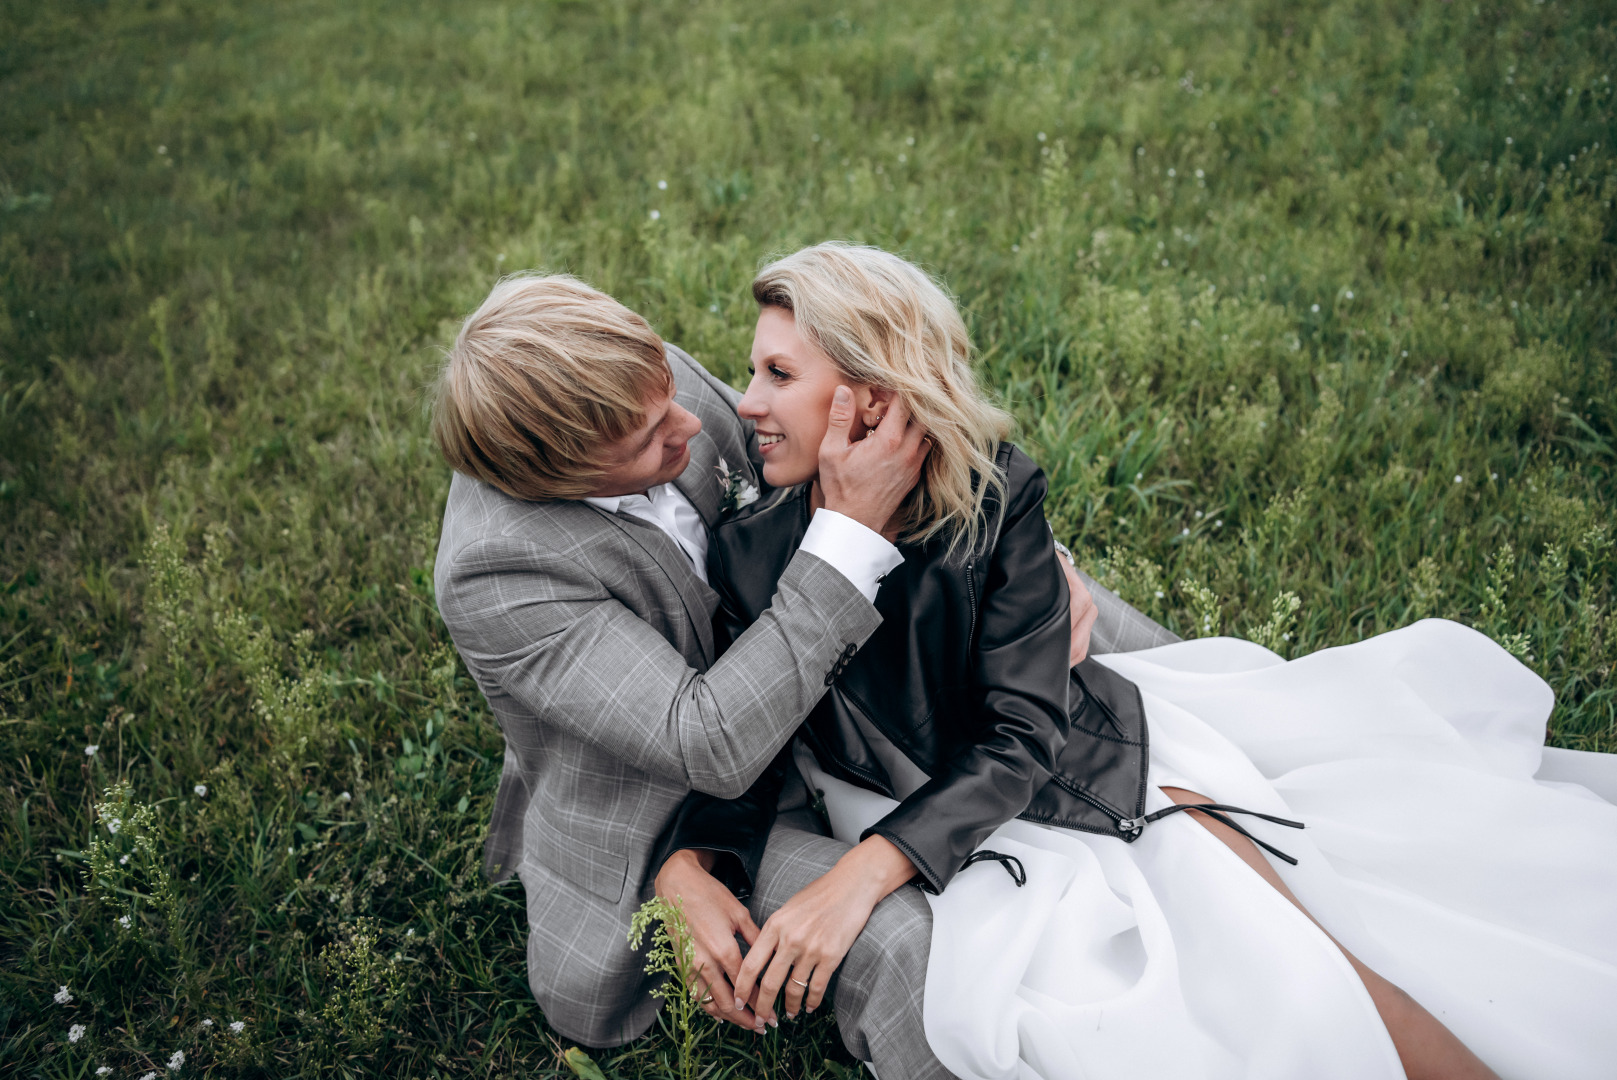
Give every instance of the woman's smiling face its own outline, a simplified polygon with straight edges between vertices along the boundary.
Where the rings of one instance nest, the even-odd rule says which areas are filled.
[[[829,412],[837,386],[848,385],[854,390],[856,415],[850,438],[860,439],[867,429],[864,422],[873,405],[870,389],[852,384],[824,352],[799,336],[792,312],[773,306],[761,309],[751,353],[752,378],[737,411],[743,419],[754,420],[764,461],[763,478],[773,487],[787,487],[805,482],[817,476],[819,450],[827,430]]]

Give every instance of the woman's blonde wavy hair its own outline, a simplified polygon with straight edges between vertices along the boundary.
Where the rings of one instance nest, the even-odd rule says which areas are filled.
[[[835,241],[814,245],[766,265],[751,286],[759,307],[778,307],[793,313],[797,333],[828,355],[848,380],[894,392],[933,441],[920,481],[901,508],[901,537],[908,542],[945,541],[950,555],[976,550],[984,523],[984,503],[990,492],[1002,498],[1004,485],[993,463],[998,445],[1011,429],[1011,417],[986,399],[972,368],[973,350],[964,321],[946,290],[916,265],[878,248]]]

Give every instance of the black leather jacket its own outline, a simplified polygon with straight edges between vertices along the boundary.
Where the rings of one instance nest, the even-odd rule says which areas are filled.
[[[1138,690],[1132,683],[1091,660],[1069,670],[1069,594],[1042,511],[1047,485],[1042,470],[1008,442],[1000,446],[996,462],[1005,481],[1005,504],[988,506],[986,535],[974,555],[949,559],[942,544],[904,545],[904,563],[884,578],[875,602],[884,623],[859,651],[845,657],[827,677],[829,690],[798,731],[828,773],[892,797],[888,779],[854,721],[861,715],[931,778],[870,830],[889,839],[914,862],[923,887],[940,892],[992,830],[1014,817],[1134,840],[1144,810],[1148,735]],[[719,638],[731,641],[768,608],[778,579],[807,530],[808,485],[759,502],[719,525],[710,547],[709,578],[721,597]],[[693,791],[666,831],[653,865],[684,847],[729,853],[719,875],[742,896],[754,880],[791,760],[787,747],[741,798],[727,801]]]

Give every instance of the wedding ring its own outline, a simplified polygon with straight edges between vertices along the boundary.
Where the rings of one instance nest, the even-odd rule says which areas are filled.
[[[789,981],[808,989],[809,983],[806,981],[800,980],[792,976]]]

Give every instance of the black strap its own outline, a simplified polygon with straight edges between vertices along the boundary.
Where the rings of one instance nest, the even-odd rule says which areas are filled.
[[[1304,823],[1221,803],[1193,803],[1172,805],[1139,819],[1134,824],[1137,829],[1174,813],[1185,811],[1196,811],[1201,812],[1227,826],[1276,857],[1294,866],[1298,864],[1298,860],[1253,835],[1246,829],[1226,815],[1231,813],[1249,815],[1280,825],[1297,829],[1305,828]]]
[[[996,861],[1004,867],[1019,888],[1026,884],[1026,874],[1024,866],[1017,857],[984,849],[975,852],[969,856],[962,866],[962,870],[982,861]]]

